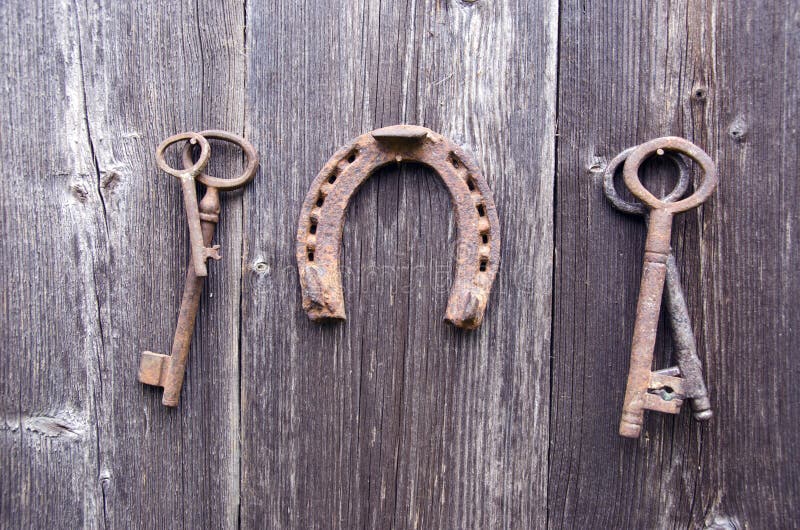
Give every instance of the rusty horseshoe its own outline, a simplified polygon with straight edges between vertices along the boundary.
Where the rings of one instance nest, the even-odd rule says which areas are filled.
[[[432,168],[444,182],[454,206],[458,235],[455,278],[444,319],[459,328],[474,329],[480,325],[499,264],[500,254],[500,235],[499,222],[491,191],[471,155],[441,135],[425,127],[410,125],[394,125],[363,134],[336,152],[324,166],[314,180],[305,198],[298,223],[296,253],[304,309],[311,320],[346,319],[339,258],[345,213],[350,200],[359,188],[378,168],[394,162],[417,162]]]

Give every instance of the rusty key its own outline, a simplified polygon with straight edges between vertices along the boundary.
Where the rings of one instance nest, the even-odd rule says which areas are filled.
[[[694,418],[701,421],[710,419],[712,415],[708,393],[703,376],[702,365],[697,353],[697,348],[674,254],[670,252],[666,265],[665,295],[678,366],[657,371],[659,374],[681,377],[684,394],[683,398],[690,399]],[[628,202],[620,197],[614,185],[614,178],[618,169],[635,148],[630,148],[623,151],[609,163],[604,175],[604,191],[607,198],[616,209],[624,213],[641,216],[648,224],[647,209],[641,202]],[[688,166],[683,158],[676,153],[665,153],[678,169],[679,177],[674,189],[661,200],[668,203],[679,199],[688,189],[690,174]],[[663,399],[674,399],[674,395],[662,389],[660,393]]]
[[[140,362],[138,377],[141,383],[164,387],[162,403],[167,406],[178,406],[190,345],[203,287],[204,279],[197,272],[193,253],[187,270],[186,281],[170,356],[148,351],[143,352]],[[157,155],[159,167],[171,169],[167,173],[177,176],[186,182],[182,176],[197,166],[203,166],[190,181],[193,188],[195,179],[206,186],[206,192],[196,211],[186,216],[196,218],[201,230],[201,245],[205,248],[211,244],[220,212],[219,191],[227,191],[242,187],[254,178],[259,161],[257,153],[251,144],[241,137],[223,131],[207,130],[198,134],[185,133],[180,139],[195,139],[201,146],[208,145],[206,138],[219,139],[238,145],[243,151],[247,159],[247,164],[241,176],[233,179],[223,179],[210,176],[201,170],[206,166],[209,150],[201,150],[199,162],[192,163],[192,143],[188,141],[183,150],[182,157],[184,170],[180,171],[169,167],[163,159],[163,149],[159,148]]]
[[[687,140],[676,137],[663,137],[645,143],[635,148],[629,155],[624,164],[623,173],[624,182],[632,194],[650,209],[644,260],[631,351],[631,360],[619,432],[622,436],[635,438],[640,435],[645,409],[674,414],[678,413],[686,394],[682,379],[674,369],[663,371],[652,371],[653,354],[662,298],[671,248],[670,242],[673,215],[700,206],[716,189],[717,177],[715,164],[704,151]],[[666,202],[655,197],[642,185],[638,175],[639,168],[644,161],[655,153],[662,154],[666,152],[675,152],[685,155],[695,161],[704,173],[703,181],[693,194],[684,199],[673,202]]]

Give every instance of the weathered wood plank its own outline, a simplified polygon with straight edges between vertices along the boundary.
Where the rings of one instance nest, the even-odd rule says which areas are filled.
[[[187,236],[178,185],[156,169],[153,149],[163,137],[181,130],[213,127],[242,132],[244,123],[244,10],[241,2],[210,2],[188,11],[180,2],[135,7],[113,2],[43,2],[39,4],[4,4],[3,91],[3,130],[2,140],[4,189],[0,198],[7,237],[2,248],[3,340],[2,527],[218,527],[234,525],[238,516],[238,328],[242,218],[240,197],[225,197],[219,240],[225,260],[214,264],[198,323],[200,342],[193,350],[181,408],[173,411],[160,406],[160,392],[136,382],[138,358],[143,349],[169,350],[187,259]],[[239,154],[215,152],[214,170],[223,175],[239,170]]]
[[[224,194],[217,238],[224,259],[211,265],[198,320],[180,407],[174,410],[161,406],[161,389],[141,385],[136,379],[139,355],[145,349],[169,353],[188,260],[187,230],[178,182],[156,169],[154,148],[165,137],[179,131],[218,128],[241,133],[244,127],[244,7],[242,2],[199,2],[188,10],[182,2],[137,5],[136,9],[118,2],[87,3],[81,10],[81,31],[87,99],[87,112],[99,173],[108,243],[106,263],[98,274],[105,290],[100,313],[105,345],[104,400],[101,414],[100,467],[105,478],[103,492],[110,526],[201,528],[233,526],[238,518],[239,459],[238,438],[238,329],[241,246],[241,196]],[[209,172],[219,176],[233,176],[240,168],[240,153],[215,146]]]
[[[800,10],[790,2],[659,1],[649,5],[431,1],[398,3],[201,2],[188,9],[177,1],[153,5],[66,1],[0,4],[0,105],[0,218],[5,236],[0,253],[0,527],[141,527],[646,527],[784,528],[794,525],[800,497],[800,400],[792,391],[798,333],[797,197]],[[642,224],[613,212],[601,193],[603,165],[623,147],[663,134],[682,134],[704,147],[719,163],[721,187],[703,210],[678,217],[674,240],[717,415],[708,426],[649,413],[643,438],[635,443],[617,437],[644,236]],[[423,123],[473,151],[495,193],[504,236],[502,268],[481,330],[465,334],[441,323],[452,274],[455,232],[447,193],[427,168],[402,166],[383,169],[361,190],[348,215],[343,257],[348,323],[322,326],[308,322],[301,309],[293,254],[297,211],[312,178],[337,146],[363,131],[399,122]],[[168,350],[189,250],[178,185],[154,166],[153,148],[168,133],[212,127],[247,133],[261,152],[265,167],[245,194],[224,195],[219,237],[225,260],[212,264],[180,409],[162,408],[159,391],[135,382],[142,349]],[[216,149],[211,170],[222,177],[240,169],[238,153]],[[556,37],[559,8],[558,151],[555,159]],[[670,184],[669,171],[654,166],[647,182],[658,190]],[[656,361],[665,367],[671,345],[662,326]],[[551,280],[554,336],[550,351]]]
[[[0,214],[2,218],[3,243],[0,247],[0,345],[0,526],[7,528],[76,528],[103,517],[98,472],[96,410],[102,387],[99,380],[103,352],[93,255],[105,245],[96,173],[85,121],[77,16],[65,5],[40,2],[0,4],[0,24],[3,40],[0,49],[1,86],[0,141]]]
[[[796,463],[799,444],[797,399],[788,389],[797,370],[790,353],[797,343],[798,316],[791,303],[800,294],[790,272],[798,259],[791,230],[798,217],[797,188],[791,169],[797,167],[797,133],[798,11],[787,4],[689,1],[640,6],[602,3],[564,4],[561,13],[556,239],[549,510],[551,527],[663,527],[772,528],[791,526],[800,488]],[[641,440],[625,441],[616,435],[627,369],[644,234],[641,222],[623,218],[608,205],[602,193],[602,169],[623,148],[666,133],[686,136],[705,148],[719,164],[720,188],[705,208],[677,218],[674,240],[716,414],[708,427],[694,423],[685,410],[677,419],[649,412]],[[666,367],[670,341],[659,340],[657,362]]]
[[[270,146],[262,179],[245,199],[246,272],[242,305],[242,525],[248,527],[542,527],[546,520],[546,460],[550,294],[556,19],[556,3],[434,2],[383,3],[319,2],[309,6],[280,2],[267,5],[248,3],[248,130],[259,146]],[[415,167],[385,168],[362,188],[348,215],[343,256],[348,322],[337,325],[313,325],[302,311],[293,254],[297,211],[314,175],[339,145],[362,132],[401,121],[428,126],[467,146],[475,154],[496,194],[504,236],[504,258],[483,327],[472,333],[457,332],[441,321],[451,280],[455,234],[447,193],[428,170]]]

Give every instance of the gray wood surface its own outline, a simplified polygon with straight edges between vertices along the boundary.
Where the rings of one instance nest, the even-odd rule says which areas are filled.
[[[559,56],[559,92],[552,384],[548,505],[550,526],[560,528],[792,528],[798,525],[800,433],[800,398],[790,389],[799,370],[796,355],[800,328],[797,235],[798,104],[800,9],[794,2],[659,1],[645,7],[601,2],[562,5]],[[624,148],[667,133],[687,137],[703,147],[718,164],[720,187],[704,208],[678,216],[672,236],[716,415],[707,426],[695,423],[685,409],[678,418],[648,412],[642,437],[636,442],[616,436],[627,368],[645,233],[641,220],[622,217],[604,200],[601,175],[606,163]],[[668,326],[662,325],[656,360],[660,369],[669,363]],[[672,185],[665,170],[650,180],[656,187]]]
[[[248,3],[248,24],[262,30],[248,34],[248,133],[264,153],[263,180],[245,195],[245,267],[242,303],[242,525],[250,527],[440,527],[543,526],[546,521],[547,423],[553,155],[556,30],[556,4],[424,4],[333,3],[324,7],[279,6],[277,10]],[[430,127],[471,149],[494,192],[504,233],[502,266],[483,326],[475,332],[459,332],[442,321],[452,274],[456,234],[446,190],[429,170],[391,166],[375,175],[355,197],[346,222],[343,249],[344,290],[349,320],[341,325],[320,325],[310,322],[302,311],[293,249],[299,208],[313,177],[341,144],[362,132],[397,123],[416,123]],[[524,126],[524,136],[506,133]],[[528,153],[515,161],[511,153]],[[542,117],[528,124],[530,114]]]
[[[0,528],[792,528],[800,500],[800,399],[794,391],[798,337],[798,136],[800,8],[793,2],[656,1],[650,4],[539,1],[273,2],[199,0],[192,2],[41,1],[0,3],[0,216],[4,235],[0,258]],[[720,166],[720,188],[705,208],[678,217],[673,238],[716,414],[709,425],[650,412],[638,442],[617,437],[644,238],[642,222],[615,213],[602,195],[602,170],[625,147],[665,134],[685,135],[707,150]],[[293,249],[298,210],[311,180],[337,147],[365,131],[397,123],[421,123],[471,150],[494,192],[503,234],[501,269],[481,329],[464,333],[442,322],[452,274],[456,235],[447,192],[428,168],[402,165],[381,169],[358,193],[347,216],[342,259],[348,322],[320,325],[308,321],[301,307]],[[168,134],[217,127],[247,136],[261,153],[262,169],[245,192],[224,194],[218,236],[224,260],[211,264],[179,409],[161,406],[161,391],[136,382],[140,351],[169,352],[189,252],[179,183],[155,167],[154,148]],[[223,177],[241,170],[240,155],[215,143],[210,172]],[[667,167],[648,167],[647,185],[660,190],[672,183]],[[672,345],[662,324],[656,361],[666,367]]]

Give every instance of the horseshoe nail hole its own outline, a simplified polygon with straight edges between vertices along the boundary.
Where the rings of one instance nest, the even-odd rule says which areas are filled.
[[[450,158],[449,156],[450,161],[454,168],[456,168],[460,167],[460,162],[454,153],[450,153]]]
[[[351,151],[347,158],[347,162],[352,164],[356,159],[357,155],[357,150],[352,150],[354,151]]]
[[[488,262],[488,258],[481,258],[479,266],[479,270],[484,273],[487,269]]]
[[[310,224],[309,231],[310,234],[316,234],[317,230],[317,224],[316,222],[312,220]]]
[[[482,234],[481,235],[482,243],[484,244],[488,244],[489,240],[489,238],[488,234],[484,233]]]
[[[309,248],[307,248],[307,258],[309,262],[313,262],[314,260],[314,253],[313,249]]]
[[[328,182],[332,184],[337,180],[337,175],[335,172],[328,177]]]
[[[476,205],[476,206],[479,216],[483,217],[486,215],[484,205],[480,204]]]
[[[324,203],[324,196],[320,195],[317,199],[316,204],[317,207],[322,207]]]
[[[467,181],[468,190],[473,191],[475,190],[475,184],[472,178],[468,178]]]

